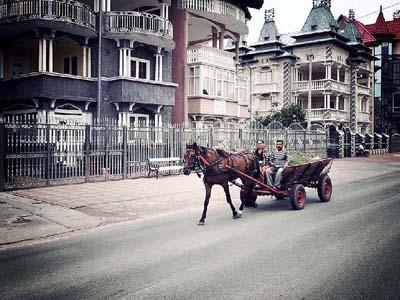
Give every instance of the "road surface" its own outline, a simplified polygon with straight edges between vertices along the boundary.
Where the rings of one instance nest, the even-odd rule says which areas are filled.
[[[269,197],[260,197],[258,209],[246,209],[242,219],[232,220],[229,207],[214,206],[211,200],[205,227],[196,226],[201,213],[190,210],[148,220],[127,223],[105,227],[89,233],[21,248],[0,251],[0,299],[400,299],[400,172],[377,177],[334,185],[332,202],[320,203],[314,190],[307,189],[308,200],[303,211],[293,211],[288,200],[273,200]]]

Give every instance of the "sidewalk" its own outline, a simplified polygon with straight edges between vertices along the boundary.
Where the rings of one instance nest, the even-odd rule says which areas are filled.
[[[97,227],[113,223],[145,219],[185,210],[198,211],[200,216],[204,198],[204,188],[201,180],[195,174],[188,176],[166,176],[159,179],[151,178],[146,178],[118,181],[113,181],[21,190],[0,193],[0,249],[5,246],[23,241],[35,241],[54,236],[60,236],[64,234]],[[394,172],[400,171],[400,155],[385,155],[366,158],[356,158],[336,159],[333,164],[330,175],[334,185],[349,181],[359,180]],[[222,188],[218,186],[213,188],[210,207],[226,205],[225,195]],[[232,199],[237,207],[239,203],[239,194],[237,187],[231,187]]]

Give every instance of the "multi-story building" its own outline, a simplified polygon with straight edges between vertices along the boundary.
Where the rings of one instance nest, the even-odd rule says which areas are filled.
[[[249,118],[248,105],[248,80],[242,76],[237,68],[240,36],[247,34],[248,30],[246,22],[251,17],[247,7],[261,8],[263,1],[259,0],[246,1],[234,0],[172,0],[171,7],[171,21],[175,27],[174,39],[177,45],[173,53],[173,81],[178,83],[175,100],[173,119],[175,123],[189,122],[196,126],[201,126],[209,124],[232,124],[244,121]],[[235,53],[226,50],[226,44],[229,40],[233,40],[235,44]]]
[[[393,20],[387,21],[385,19],[381,8],[375,23],[365,26],[366,28],[373,37],[364,41],[369,45],[374,48],[374,53],[377,58],[375,72],[375,130],[378,132],[385,132],[390,134],[394,132],[400,132],[400,41],[400,11],[396,11],[393,15]]]
[[[98,0],[93,1],[47,0],[25,0],[21,1],[3,1],[0,6],[0,113],[3,119],[27,120],[39,122],[58,122],[91,123],[94,118],[118,118],[120,124],[140,126],[151,124],[160,125],[164,122],[170,122],[175,98],[176,84],[172,83],[171,65],[174,46],[172,25],[169,20],[169,1],[160,0],[124,1],[113,2],[106,0],[100,4]],[[102,35],[101,46],[99,48],[99,36],[100,30]],[[99,9],[100,5],[104,9],[100,19]],[[99,77],[99,65],[101,72]]]
[[[374,59],[371,49],[364,44],[360,31],[359,24],[355,19],[352,11],[349,17],[341,16],[336,21],[330,10],[331,0],[313,0],[313,6],[307,18],[301,31],[295,33],[280,35],[275,23],[273,10],[266,11],[265,23],[261,31],[258,43],[253,46],[254,50],[248,52],[241,55],[242,66],[247,66],[247,71],[251,76],[252,113],[268,114],[290,103],[298,103],[307,113],[309,100],[311,104],[311,114],[306,117],[313,123],[325,124],[330,123],[338,125],[348,126],[353,130],[372,131],[373,117],[373,63]]]

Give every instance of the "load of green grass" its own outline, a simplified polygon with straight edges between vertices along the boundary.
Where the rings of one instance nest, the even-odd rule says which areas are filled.
[[[298,152],[296,151],[297,152],[293,151],[295,152],[290,152],[291,162],[290,166],[291,164],[292,166],[299,165],[309,163],[316,160],[315,159],[312,155]]]

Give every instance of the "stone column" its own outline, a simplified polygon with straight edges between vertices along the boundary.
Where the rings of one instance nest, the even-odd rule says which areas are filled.
[[[351,76],[350,81],[350,129],[352,132],[356,132],[357,128],[357,120],[356,116],[357,112],[357,68],[352,62],[350,69]]]
[[[88,47],[84,46],[82,48],[82,75],[83,77],[87,77],[87,48]]]
[[[339,94],[337,94],[336,97],[336,108],[335,106],[336,110],[339,110]]]
[[[119,76],[124,76],[129,77],[131,76],[131,72],[130,53],[130,49],[125,47],[121,47],[120,49],[119,62]]]
[[[49,42],[49,55],[48,70],[49,72],[53,72],[53,40],[51,39],[47,42]]]
[[[327,79],[331,79],[332,75],[331,77],[331,69],[332,65],[330,64],[326,64],[326,74],[325,78]]]

